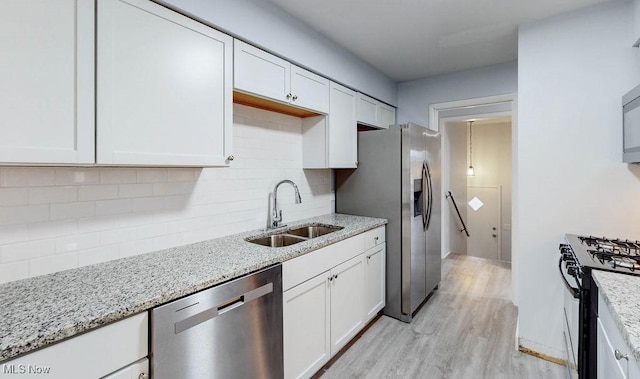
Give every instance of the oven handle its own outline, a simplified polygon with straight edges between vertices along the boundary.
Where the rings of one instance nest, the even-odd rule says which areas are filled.
[[[579,299],[580,292],[580,288],[575,288],[570,285],[564,275],[562,268],[562,257],[560,257],[558,266],[562,278],[565,285],[575,299]]]

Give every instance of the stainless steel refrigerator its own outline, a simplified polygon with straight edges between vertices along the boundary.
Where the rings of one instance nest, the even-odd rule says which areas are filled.
[[[409,323],[414,314],[427,297],[438,285],[441,279],[441,203],[440,168],[441,139],[438,133],[416,124],[393,125],[387,130],[373,130],[358,132],[358,168],[353,170],[335,170],[336,198],[336,212],[340,213],[385,218],[389,220],[386,230],[386,306],[383,310],[384,314]]]

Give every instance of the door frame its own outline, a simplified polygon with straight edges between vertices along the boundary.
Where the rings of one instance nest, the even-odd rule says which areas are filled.
[[[519,192],[517,187],[518,169],[517,161],[518,153],[518,130],[517,107],[518,99],[515,93],[504,94],[458,100],[446,102],[429,104],[429,124],[431,129],[441,132],[444,122],[467,117],[481,116],[483,117],[503,115],[511,115],[512,123],[512,211],[511,246],[515,246],[513,241],[517,239],[519,234],[517,221],[518,207],[517,201]],[[517,281],[518,275],[518,252],[512,249],[511,261],[512,269],[512,302],[516,307],[518,303]],[[444,237],[445,226],[443,223],[442,228]]]

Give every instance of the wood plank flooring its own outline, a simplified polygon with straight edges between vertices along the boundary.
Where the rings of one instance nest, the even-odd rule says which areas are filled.
[[[478,258],[452,254],[443,261],[442,280],[439,288],[419,311],[410,325],[386,316],[381,317],[346,351],[329,368],[325,367],[317,376],[324,378],[478,378],[504,379],[523,378],[564,378],[565,371],[562,366],[524,354],[516,350],[514,341],[517,310],[510,301],[511,273],[509,264]]]

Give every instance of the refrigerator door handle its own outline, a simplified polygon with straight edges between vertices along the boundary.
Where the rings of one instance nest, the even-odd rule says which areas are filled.
[[[430,171],[428,163],[425,160],[423,163],[423,173],[422,171],[423,179],[423,184],[426,188],[426,190],[423,190],[423,194],[426,193],[426,200],[423,213],[423,223],[425,231],[429,229],[430,222],[432,213],[433,201],[433,195],[432,180]]]
[[[428,191],[426,162],[423,162],[421,175],[422,177],[421,184],[422,182],[422,199],[423,209],[421,213],[422,217],[423,228],[426,232],[427,228],[428,212],[428,206],[429,198]]]

